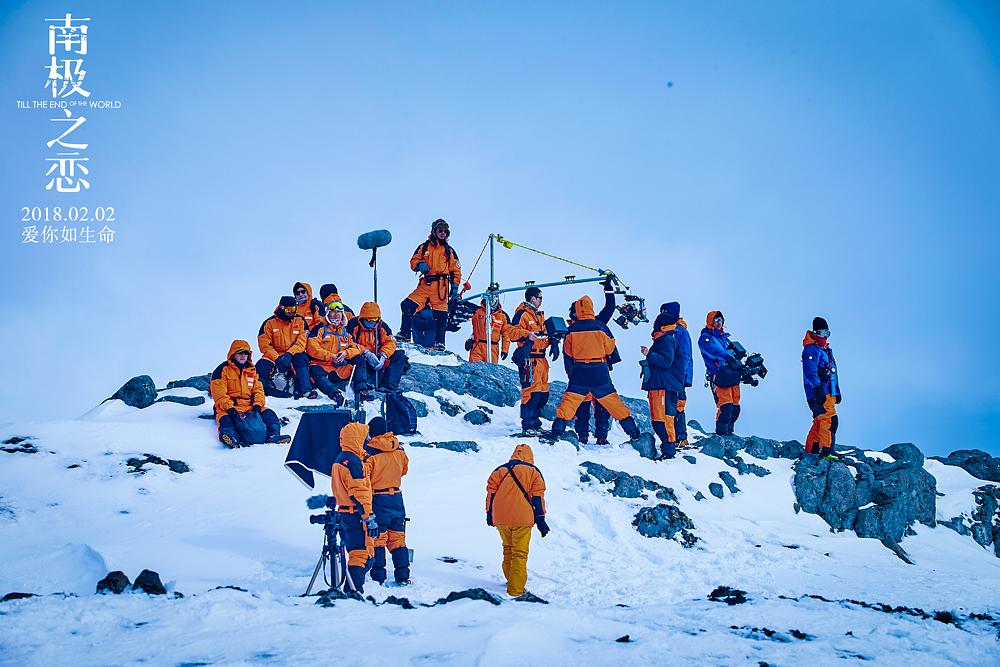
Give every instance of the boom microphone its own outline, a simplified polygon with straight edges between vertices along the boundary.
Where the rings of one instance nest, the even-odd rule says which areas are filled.
[[[380,230],[375,230],[364,233],[358,236],[357,243],[358,247],[363,250],[374,250],[380,247],[390,245],[392,238],[391,232],[387,230],[382,229]]]

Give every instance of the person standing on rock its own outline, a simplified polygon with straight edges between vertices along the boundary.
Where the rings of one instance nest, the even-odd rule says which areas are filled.
[[[524,302],[518,306],[511,322],[510,338],[518,343],[512,359],[518,369],[521,391],[520,414],[523,436],[538,436],[541,431],[541,413],[549,399],[549,363],[545,353],[550,344],[545,335],[545,315],[541,308],[543,296],[540,288],[532,286],[526,289]],[[552,343],[550,353],[553,359],[558,358],[558,347]]]
[[[701,331],[699,346],[706,368],[706,374],[717,409],[716,426],[715,433],[722,436],[734,434],[734,425],[740,414],[740,369],[741,365],[731,350],[730,335],[724,331],[725,320],[721,311],[713,310],[706,315],[706,327]]]
[[[389,327],[381,318],[380,306],[374,302],[365,302],[360,309],[359,315],[348,323],[346,330],[362,350],[361,354],[353,358],[355,369],[352,382],[355,393],[363,401],[375,400],[373,392],[378,389],[392,392],[397,389],[402,376],[409,367],[405,352],[399,350]]]
[[[543,539],[550,531],[546,521],[546,509],[544,500],[545,484],[542,474],[534,464],[533,452],[528,444],[519,444],[515,448],[508,462],[496,468],[489,476],[486,486],[486,524],[496,528],[500,536],[503,548],[502,570],[506,581],[507,594],[514,598],[524,595],[527,578],[527,561],[532,527],[537,525]]]
[[[621,360],[616,347],[616,342],[607,325],[595,319],[592,299],[585,295],[574,303],[574,319],[563,341],[563,358],[568,380],[568,386],[556,411],[556,418],[546,439],[555,440],[564,436],[568,421],[575,416],[580,405],[590,394],[619,422],[634,445],[643,437],[629,409],[621,400],[611,380],[610,369]],[[648,445],[652,446],[652,437],[647,433]]]
[[[647,393],[653,429],[660,441],[660,460],[671,459],[675,456],[677,437],[675,423],[680,396],[684,388],[685,360],[677,334],[678,324],[678,315],[672,310],[665,313],[661,312],[654,321],[651,347],[641,346],[641,353],[645,356],[648,367],[648,377],[644,378],[643,387]]]
[[[510,346],[510,321],[499,302],[495,303],[492,310],[490,324],[490,357],[487,359],[486,322],[487,314],[486,299],[483,299],[482,304],[474,313],[472,319],[472,335],[470,339],[471,345],[469,349],[469,362],[484,362],[497,363],[507,358]]]
[[[677,328],[674,332],[679,345],[679,350],[684,360],[684,384],[678,398],[674,422],[677,441],[677,450],[686,447],[688,443],[686,416],[686,389],[693,386],[693,352],[692,343],[687,324],[680,314],[680,304],[676,302],[669,302],[661,305],[660,312],[670,317],[676,317]]]
[[[273,376],[277,373],[294,375],[293,385],[295,398],[306,396],[316,398],[312,386],[308,367],[309,363],[306,346],[307,325],[297,313],[295,298],[288,296],[283,296],[271,317],[265,320],[260,327],[257,339],[262,358],[257,362],[256,366],[265,394],[269,396],[287,398],[290,394],[275,387]]]
[[[394,581],[400,585],[409,583],[410,574],[409,563],[409,551],[406,545],[405,534],[406,515],[401,488],[401,481],[408,471],[408,458],[395,435],[387,430],[387,424],[384,418],[377,416],[368,421],[370,441],[365,446],[364,466],[366,475],[370,481],[373,495],[372,505],[380,535],[375,539],[373,562],[370,574],[372,579],[380,584],[384,583],[387,577],[386,549],[388,550],[394,567]]]
[[[589,441],[591,413],[594,415],[594,434],[598,445],[610,445],[608,438],[610,428],[611,416],[607,409],[589,393],[586,400],[581,403],[575,416],[574,429],[581,444],[585,444]],[[615,310],[615,289],[612,274],[608,276],[602,283],[604,290],[605,302],[601,311],[595,316],[596,320],[608,325]],[[570,324],[575,320],[575,309],[571,307],[569,315]]]
[[[445,336],[450,302],[458,298],[461,281],[461,265],[457,253],[449,244],[450,230],[448,223],[443,218],[433,221],[430,236],[414,252],[410,261],[410,270],[421,273],[417,286],[409,296],[401,302],[401,322],[397,340],[410,343],[413,317],[417,310],[428,306],[432,311],[435,324],[435,350],[445,350]]]
[[[830,331],[827,321],[821,317],[814,317],[811,330],[806,332],[803,340],[802,363],[804,388],[808,404],[813,416],[811,427],[806,438],[805,452],[835,458],[835,440],[839,422],[836,407],[842,400],[835,357],[828,342]]]
[[[340,432],[341,452],[334,461],[331,472],[332,493],[337,502],[338,523],[344,545],[348,552],[348,574],[354,589],[359,593],[363,593],[365,574],[373,549],[374,540],[378,535],[379,530],[372,506],[372,486],[363,466],[364,447],[370,428],[364,423],[351,422],[345,425]]]
[[[310,363],[309,369],[312,380],[316,387],[339,406],[345,402],[343,393],[354,369],[351,361],[363,352],[346,330],[347,316],[345,307],[338,299],[337,294],[330,294],[324,305],[326,323],[315,327],[307,337],[306,349]]]
[[[285,444],[291,441],[290,436],[280,434],[280,422],[274,411],[266,408],[262,384],[258,379],[257,371],[252,363],[250,346],[247,341],[237,339],[231,343],[227,360],[218,366],[211,375],[210,392],[214,403],[215,415],[219,430],[219,438],[222,443],[231,448],[262,442]],[[259,434],[261,422],[265,432]]]

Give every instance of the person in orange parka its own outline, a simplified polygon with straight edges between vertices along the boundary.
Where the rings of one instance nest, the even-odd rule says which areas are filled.
[[[273,377],[277,371],[283,374],[294,373],[294,397],[298,398],[313,393],[306,352],[306,324],[296,313],[296,307],[293,297],[283,296],[271,317],[265,320],[260,327],[257,339],[262,358],[255,365],[267,396],[286,398],[291,394],[276,388]]]
[[[355,316],[354,310],[344,302],[343,298],[339,294],[336,284],[328,283],[321,286],[319,299],[325,307],[332,301],[341,303],[349,319]]]
[[[363,352],[346,330],[347,318],[345,306],[335,296],[328,296],[325,305],[325,324],[317,325],[308,335],[306,347],[310,362],[309,368],[312,381],[318,389],[335,402],[338,407],[344,403],[343,392],[354,369],[350,362]]]
[[[370,439],[365,449],[364,469],[372,487],[373,501],[372,505],[379,531],[374,546],[373,564],[370,573],[373,580],[381,584],[386,581],[386,548],[390,553],[394,568],[394,579],[397,584],[407,584],[410,578],[409,553],[405,539],[406,514],[401,489],[401,479],[408,473],[408,458],[394,434],[388,431],[386,421],[382,416],[376,416],[368,423]]]
[[[297,315],[301,317],[305,323],[307,332],[322,322],[325,312],[323,304],[320,299],[314,298],[312,289],[310,284],[305,282],[296,282],[292,288],[294,297],[297,307]]]
[[[461,282],[461,265],[457,253],[449,244],[450,230],[448,223],[442,219],[436,219],[432,225],[431,232],[427,240],[417,247],[410,260],[410,269],[421,274],[416,288],[401,303],[401,323],[397,339],[410,343],[413,317],[416,311],[426,306],[432,310],[435,324],[435,349],[445,350],[445,336],[450,301],[457,299]]]
[[[339,515],[338,523],[344,545],[348,552],[348,574],[355,590],[363,593],[365,574],[374,540],[379,533],[372,507],[372,491],[370,481],[366,475],[362,459],[364,455],[364,446],[368,433],[368,426],[363,423],[352,422],[345,425],[340,432],[341,452],[334,461],[331,472],[332,493],[336,500],[336,510]]]
[[[545,483],[542,474],[534,464],[533,452],[528,444],[519,444],[515,448],[508,462],[496,468],[488,478],[486,486],[486,517],[487,525],[496,527],[503,545],[503,559],[502,568],[507,584],[507,595],[518,597],[524,594],[527,577],[527,560],[532,526],[537,525],[543,539],[549,533],[544,499]]]
[[[230,448],[256,443],[250,441],[257,439],[245,422],[251,413],[259,413],[266,430],[260,442],[286,444],[292,439],[288,436],[280,434],[280,423],[275,413],[265,407],[265,395],[253,364],[250,346],[247,341],[237,339],[231,343],[227,360],[218,366],[211,375],[210,392],[213,400],[220,441]]]
[[[510,320],[498,302],[494,304],[490,322],[491,357],[487,360],[486,331],[486,302],[484,298],[481,306],[474,312],[472,319],[472,332],[469,362],[487,362],[496,363],[507,358],[510,346]]]
[[[610,374],[611,367],[620,361],[615,340],[606,324],[595,319],[592,299],[585,295],[573,304],[575,320],[569,327],[563,343],[563,359],[568,378],[568,386],[556,411],[556,415],[549,438],[556,439],[564,435],[568,420],[574,418],[581,403],[591,394],[620,424],[633,443],[643,437],[628,408],[622,401],[613,385]],[[653,438],[647,434],[647,441]]]
[[[551,348],[550,353],[553,360],[558,357],[558,346],[550,342],[545,335],[545,315],[541,308],[543,296],[540,288],[532,286],[525,290],[524,302],[517,307],[510,325],[510,338],[518,342],[518,347],[512,358],[518,369],[521,390],[520,413],[522,434],[526,436],[539,435],[541,427],[541,413],[549,399],[549,363],[545,353],[547,348]]]
[[[377,389],[388,391],[395,391],[403,374],[410,367],[404,351],[399,350],[388,325],[382,320],[380,307],[374,302],[365,302],[360,309],[359,315],[348,323],[347,330],[363,352],[352,359],[355,369],[352,384],[356,394],[362,401],[374,400],[373,391]]]

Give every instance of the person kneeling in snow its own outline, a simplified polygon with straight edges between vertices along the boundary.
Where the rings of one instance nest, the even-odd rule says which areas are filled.
[[[284,444],[291,441],[290,436],[280,434],[280,423],[274,411],[266,408],[264,390],[251,359],[251,351],[249,343],[243,340],[234,340],[230,346],[228,359],[217,367],[211,375],[210,390],[215,408],[215,414],[219,429],[219,440],[230,448],[266,442]]]
[[[356,367],[352,382],[355,393],[363,401],[374,400],[373,390],[379,389],[392,392],[397,389],[402,376],[409,367],[405,352],[397,349],[397,344],[388,325],[381,318],[380,306],[374,302],[365,302],[361,307],[359,315],[348,323],[347,331],[362,350],[362,354],[358,355],[352,361]]]
[[[364,469],[372,488],[372,507],[376,518],[379,534],[374,543],[374,552],[371,579],[383,585],[387,577],[386,562],[386,548],[391,555],[394,568],[394,578],[397,584],[409,583],[409,553],[405,540],[405,510],[401,489],[401,478],[408,473],[408,458],[394,434],[388,431],[385,418],[378,416],[371,419],[368,425],[370,440],[365,446],[366,457],[364,461]]]
[[[534,465],[533,452],[528,444],[520,444],[515,447],[510,460],[493,471],[488,479],[486,487],[486,525],[496,527],[500,535],[503,547],[503,559],[502,568],[507,584],[507,595],[518,597],[524,594],[527,577],[527,558],[532,526],[537,525],[543,538],[548,534],[549,528],[546,523],[544,498],[545,484],[542,474]]]
[[[352,422],[345,425],[340,432],[341,453],[336,458],[331,471],[332,492],[337,502],[338,523],[344,545],[348,552],[348,572],[350,583],[358,593],[362,593],[366,571],[372,551],[373,539],[378,536],[378,527],[372,509],[372,491],[370,481],[366,475],[362,460],[369,427],[363,423]]]

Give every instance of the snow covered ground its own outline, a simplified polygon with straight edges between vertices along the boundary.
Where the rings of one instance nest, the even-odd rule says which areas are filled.
[[[0,594],[18,590],[41,596],[0,603],[0,665],[237,664],[452,664],[461,665],[662,664],[688,659],[711,665],[768,664],[830,664],[863,660],[889,665],[1000,664],[997,623],[968,616],[970,612],[1000,618],[1000,558],[947,528],[916,526],[903,545],[917,564],[908,566],[877,541],[834,532],[819,517],[793,511],[792,461],[743,457],[771,471],[767,477],[738,476],[741,493],[717,499],[707,489],[726,464],[690,450],[696,461],[653,463],[622,447],[576,451],[570,444],[545,445],[529,439],[548,486],[550,536],[532,535],[528,589],[550,603],[464,601],[422,608],[452,592],[479,586],[503,598],[499,538],[484,522],[484,484],[491,469],[507,460],[517,440],[517,409],[493,407],[492,422],[480,427],[442,413],[432,399],[416,440],[475,440],[478,454],[409,446],[410,473],[404,481],[409,546],[415,550],[412,585],[404,588],[368,585],[365,592],[381,603],[390,595],[407,597],[417,609],[347,600],[325,609],[302,595],[320,552],[323,531],[308,522],[307,489],[283,468],[285,446],[263,445],[234,451],[217,444],[214,421],[198,418],[211,407],[158,403],[141,411],[110,400],[76,421],[4,424],[0,437],[30,436],[39,453],[0,454]],[[660,502],[614,498],[599,481],[581,482],[580,462],[590,460],[673,488],[700,541],[690,550],[671,540],[643,538],[631,525],[638,508]],[[927,468],[939,481],[938,517],[945,520],[973,509],[972,489],[983,483],[959,469],[928,460]],[[159,572],[171,595],[94,595],[95,585],[109,570],[122,570],[133,580],[144,567]],[[146,474],[129,473],[125,460],[148,453],[186,462],[192,471],[179,475],[160,465],[145,465]],[[900,612],[889,613],[843,600],[954,612],[959,625]],[[706,598],[719,584],[746,590],[749,602],[732,606]],[[290,400],[270,400],[291,434],[302,415]],[[469,410],[483,403],[442,389],[439,394]],[[204,395],[190,388],[166,392],[181,396]]]

